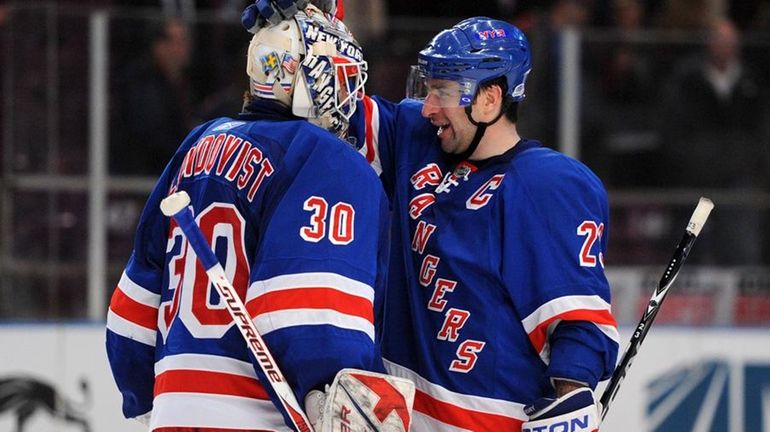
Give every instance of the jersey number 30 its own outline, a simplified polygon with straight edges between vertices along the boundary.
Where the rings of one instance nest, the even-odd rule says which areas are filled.
[[[171,255],[168,265],[169,287],[173,292],[172,299],[161,304],[162,316],[159,322],[159,328],[164,338],[177,315],[183,322],[192,335],[197,338],[221,338],[233,324],[233,320],[195,255],[176,223],[172,219],[166,253]],[[249,265],[244,245],[245,222],[239,212],[232,204],[214,203],[199,214],[196,219],[206,239],[214,248],[228,276],[240,297],[245,298],[249,275]]]
[[[327,237],[332,244],[337,245],[346,245],[352,242],[354,238],[354,227],[355,211],[351,204],[343,202],[339,202],[329,208],[327,201],[324,198],[316,196],[311,196],[304,202],[303,206],[304,210],[312,212],[310,219],[310,225],[301,228],[299,234],[305,241],[316,243]]]

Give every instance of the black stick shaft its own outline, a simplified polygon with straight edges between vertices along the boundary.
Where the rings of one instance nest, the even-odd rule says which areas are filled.
[[[695,241],[713,206],[710,200],[702,198],[692,217],[685,233],[680,241],[659,282],[638,325],[631,338],[629,344],[613,374],[610,381],[600,399],[602,406],[601,418],[604,419],[612,402],[615,398],[620,387],[640,347],[651,327],[669,290],[679,273]]]

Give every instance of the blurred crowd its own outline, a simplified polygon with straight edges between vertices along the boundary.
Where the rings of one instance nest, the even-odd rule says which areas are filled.
[[[770,79],[770,0],[446,0],[426,3],[409,0],[347,0],[345,21],[362,44],[369,64],[367,92],[396,100],[403,98],[406,75],[419,50],[437,31],[470,16],[485,15],[509,20],[524,30],[532,44],[534,65],[522,107],[520,131],[553,147],[557,147],[563,29],[580,29],[580,158],[597,172],[611,192],[621,190],[719,190],[733,199],[718,205],[693,261],[714,265],[753,265],[770,263],[770,215],[767,196],[770,192],[770,118],[767,83]],[[187,131],[203,119],[238,113],[248,83],[243,65],[248,38],[239,25],[240,12],[251,0],[29,0],[0,2],[0,51],[2,55],[0,128],[3,174],[87,174],[88,110],[88,10],[110,10],[109,71],[109,170],[112,175],[157,177]],[[614,205],[610,264],[658,264],[669,252],[692,208],[668,203],[637,206]],[[83,225],[64,220],[57,235],[42,233],[45,220],[24,241],[26,226],[14,226],[20,243],[42,257],[62,256],[83,261],[85,254],[73,245],[84,236]],[[110,235],[129,239],[139,206],[114,198],[109,205],[119,228]],[[123,262],[129,246],[118,244],[109,252],[116,262]],[[67,198],[48,199],[48,208],[65,208]],[[56,244],[37,241],[41,236]]]
[[[582,157],[614,187],[669,186],[698,186],[711,187],[742,186],[763,187],[765,127],[760,120],[765,99],[761,83],[770,71],[770,55],[749,59],[741,54],[741,35],[770,33],[770,2],[759,0],[732,1],[724,0],[446,0],[429,5],[405,0],[357,0],[346,2],[347,22],[365,48],[370,65],[369,92],[395,99],[402,98],[404,77],[418,50],[435,31],[470,15],[485,15],[509,19],[531,36],[535,63],[522,120],[524,131],[556,146],[555,112],[558,103],[561,31],[567,28],[582,29],[590,42],[592,32],[612,32],[612,43],[602,38],[585,49],[583,63]],[[240,12],[249,0],[64,0],[52,3],[59,8],[109,8],[117,13],[111,24],[111,172],[118,174],[158,175],[168,155],[191,126],[210,116],[237,113],[246,81],[241,62],[247,39],[237,24]],[[701,38],[674,46],[645,44],[641,36],[653,29],[665,35],[696,34]],[[81,38],[73,37],[62,41],[58,61],[88,62]],[[7,20],[7,5],[0,5],[0,26]],[[700,176],[690,170],[710,172],[709,178],[694,182]],[[731,142],[731,151],[708,142]],[[61,92],[85,90],[81,87],[69,85]],[[683,157],[697,158],[697,163],[681,164]],[[730,166],[746,167],[738,172],[724,172]],[[40,33],[37,43],[45,43],[47,35]]]

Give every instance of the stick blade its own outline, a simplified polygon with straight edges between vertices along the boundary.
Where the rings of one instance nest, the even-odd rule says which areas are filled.
[[[713,202],[709,198],[701,197],[697,206],[692,215],[686,230],[696,236],[698,236],[714,206]]]
[[[170,217],[178,213],[183,209],[190,205],[191,200],[187,192],[183,191],[179,191],[163,199],[160,204],[160,208],[164,215]]]

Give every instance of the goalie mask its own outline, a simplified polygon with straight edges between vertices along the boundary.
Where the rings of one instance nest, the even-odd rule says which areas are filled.
[[[294,115],[305,118],[313,123],[343,138],[346,134],[350,118],[356,110],[356,103],[363,96],[367,65],[363,58],[361,48],[341,21],[328,14],[322,12],[312,5],[308,5],[303,11],[277,25],[259,30],[252,39],[248,52],[247,74],[250,78],[250,92],[255,97],[280,101],[291,108]]]

